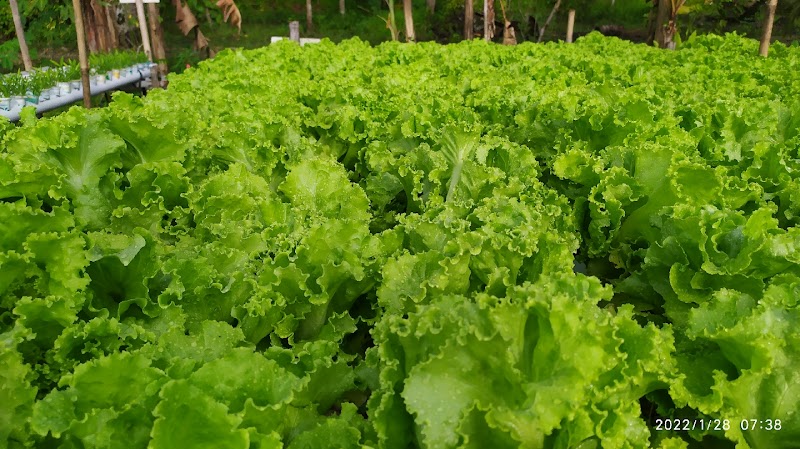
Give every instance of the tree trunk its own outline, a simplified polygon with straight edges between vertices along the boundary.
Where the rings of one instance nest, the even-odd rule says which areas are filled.
[[[412,0],[403,0],[406,37],[407,42],[415,42],[416,39],[415,34],[413,19],[412,10]]]
[[[472,40],[473,38],[474,7],[473,0],[465,0],[465,5],[464,28],[464,40]]]
[[[98,27],[96,23],[91,4],[91,0],[83,0],[81,3],[85,31],[86,45],[89,53],[96,53],[100,51],[99,37],[97,31]]]
[[[98,17],[96,8],[102,8],[102,6],[98,5],[95,0],[84,0],[82,3],[84,25],[86,32],[86,42],[87,48],[90,53],[95,53],[107,50],[107,45],[103,28],[103,23],[105,20],[105,14],[103,13],[102,18]]]
[[[346,11],[345,0],[339,0],[339,11],[341,15],[345,15]]]
[[[484,38],[487,42],[491,42],[494,36],[494,22],[495,18],[494,9],[494,0],[484,0]]]
[[[312,1],[310,0],[306,0],[306,34],[310,33],[313,29],[313,16]]]
[[[112,7],[107,6],[103,8],[105,15],[105,21],[108,25],[108,36],[110,48],[116,49],[119,48],[119,33],[118,26],[116,20],[114,16],[111,12]]]
[[[148,3],[148,21],[154,62],[158,63],[158,72],[161,76],[168,74],[168,64],[167,66],[164,38],[159,9],[159,4],[153,3]]]
[[[661,48],[668,48],[673,42],[673,33],[670,24],[672,16],[673,18],[672,2],[669,0],[658,0],[657,9],[655,20],[655,36],[654,34],[655,43]]]
[[[27,43],[25,39],[23,26],[21,20],[17,0],[9,0],[16,33],[19,44],[23,65],[26,71],[31,71],[33,67],[28,48]]]
[[[92,53],[101,52],[107,52],[117,48],[118,44],[116,23],[111,16],[109,9],[97,0],[84,0],[82,4],[84,24],[86,31],[86,37],[88,50]]]
[[[429,13],[434,13],[435,11],[436,0],[426,0],[427,6]]]
[[[768,0],[767,7],[767,13],[764,24],[764,28],[762,38],[760,44],[759,54],[763,57],[767,57],[768,55],[770,45],[775,13],[777,6],[777,0]]]

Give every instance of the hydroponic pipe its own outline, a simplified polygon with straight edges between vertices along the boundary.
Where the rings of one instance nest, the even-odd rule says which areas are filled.
[[[135,71],[132,75],[122,76],[116,80],[110,80],[103,84],[94,84],[90,86],[90,95],[96,95],[113,90],[118,89],[123,86],[146,80],[150,74],[150,67]],[[41,102],[35,105],[37,113],[41,113],[71,104],[80,101],[83,97],[83,88],[74,90],[68,94],[64,95]],[[20,117],[21,108],[17,107],[8,111],[0,110],[0,114],[13,122],[18,121]]]

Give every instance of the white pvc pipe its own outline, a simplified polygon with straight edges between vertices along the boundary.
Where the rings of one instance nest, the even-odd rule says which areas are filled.
[[[95,95],[117,89],[123,86],[146,80],[150,75],[150,69],[146,68],[135,72],[131,75],[123,76],[116,80],[109,80],[103,84],[94,84],[90,86],[90,94]],[[36,113],[41,113],[71,104],[82,100],[83,96],[83,89],[74,89],[71,93],[40,102],[36,106]],[[21,108],[17,107],[8,111],[0,110],[0,115],[9,119],[10,121],[15,122],[19,120]]]

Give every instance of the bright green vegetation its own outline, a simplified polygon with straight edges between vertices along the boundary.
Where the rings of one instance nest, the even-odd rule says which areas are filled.
[[[27,91],[37,95],[44,90],[55,86],[59,82],[68,82],[80,79],[80,69],[78,61],[63,59],[59,61],[51,61],[47,69],[35,69],[27,76],[23,76],[22,72],[0,75],[0,97],[9,97],[15,95],[25,95]],[[91,55],[91,68],[97,73],[102,74],[113,69],[120,69],[147,62],[147,58],[143,53],[131,51],[115,52]]]
[[[5,127],[0,159],[0,448],[399,448],[797,448],[800,440],[800,214],[800,50],[775,44],[768,60],[755,56],[758,43],[735,36],[698,38],[674,53],[592,35],[575,43],[502,47],[478,41],[451,46],[387,44],[374,48],[357,40],[300,47],[288,42],[253,51],[227,51],[142,99],[119,93],[109,108],[87,111],[75,108],[53,119],[36,121],[28,111],[20,128]],[[689,431],[655,430],[662,418],[704,419]]]

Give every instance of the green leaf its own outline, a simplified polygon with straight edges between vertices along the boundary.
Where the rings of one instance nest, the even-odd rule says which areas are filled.
[[[291,402],[296,391],[303,385],[303,380],[297,378],[274,361],[244,348],[237,348],[221,358],[206,363],[188,378],[191,385],[199,388],[218,401],[227,405],[230,412],[235,413],[243,410],[245,401],[250,401],[257,406],[276,406]]]
[[[14,441],[24,444],[31,444],[29,432],[27,428],[37,391],[31,384],[32,373],[29,366],[24,363],[19,352],[4,345],[0,348],[0,402],[3,406],[0,410],[0,448],[15,447],[10,443]]]
[[[157,418],[152,431],[152,441],[148,447],[155,449],[165,449],[179,446],[191,449],[213,448],[218,449],[247,449],[249,445],[249,434],[246,430],[237,429],[242,419],[229,414],[227,408],[187,382],[188,381],[172,381],[165,385],[160,394],[161,400],[154,410],[154,414]]]

